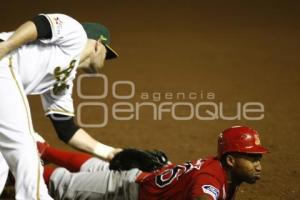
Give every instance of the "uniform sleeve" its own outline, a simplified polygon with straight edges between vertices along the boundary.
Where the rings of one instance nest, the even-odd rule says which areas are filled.
[[[192,197],[195,198],[200,196],[204,194],[207,194],[211,196],[213,200],[218,200],[219,198],[222,187],[216,178],[208,174],[202,174],[198,176],[198,177],[195,181],[195,183],[192,189]]]
[[[42,103],[45,114],[45,115],[54,114],[60,114],[70,116],[74,116],[74,109],[72,95],[73,84],[70,82],[68,86],[69,86],[62,94],[56,95],[53,94],[52,90],[48,92],[41,95]]]
[[[41,14],[46,17],[50,24],[52,33],[52,37],[49,39],[40,39],[41,42],[47,44],[54,44],[63,47],[67,47],[63,50],[68,54],[72,54],[79,49],[81,50],[84,46],[85,45],[87,40],[87,36],[81,24],[74,19],[66,15],[60,14]]]

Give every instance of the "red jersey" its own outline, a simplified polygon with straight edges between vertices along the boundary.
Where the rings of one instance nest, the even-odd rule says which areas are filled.
[[[137,181],[140,185],[139,200],[191,200],[205,193],[211,196],[213,200],[226,200],[227,182],[227,178],[226,173],[218,159],[214,157],[204,159],[200,159],[192,162],[188,162],[180,165],[171,165],[158,171],[149,174],[143,173],[138,177]]]

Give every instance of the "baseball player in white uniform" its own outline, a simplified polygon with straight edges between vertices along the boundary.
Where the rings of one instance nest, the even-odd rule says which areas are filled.
[[[72,96],[73,80],[76,75],[76,69],[83,69],[90,72],[96,72],[103,66],[104,60],[119,56],[108,45],[110,40],[108,30],[100,24],[88,23],[81,24],[71,17],[61,14],[41,14],[21,25],[16,31],[0,33],[0,97],[1,101],[0,108],[0,151],[7,165],[3,165],[1,177],[5,177],[8,166],[15,178],[16,199],[28,200],[45,199],[51,199],[47,192],[47,188],[42,178],[42,169],[36,148],[36,144],[33,135],[33,128],[27,95],[41,95],[43,107],[46,115],[50,118],[60,139],[72,146],[91,153],[105,159],[109,159],[119,150],[100,143],[92,138],[82,129],[75,124],[73,119],[74,113]]]

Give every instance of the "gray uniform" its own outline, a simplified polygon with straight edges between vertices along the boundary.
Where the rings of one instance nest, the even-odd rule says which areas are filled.
[[[50,178],[49,191],[51,196],[58,200],[101,200],[138,200],[138,185],[135,181],[141,171],[137,169],[133,169],[128,171],[112,171],[108,169],[109,163],[96,158],[91,158],[82,165],[80,172],[76,173],[72,173],[64,168],[57,168],[53,173]]]

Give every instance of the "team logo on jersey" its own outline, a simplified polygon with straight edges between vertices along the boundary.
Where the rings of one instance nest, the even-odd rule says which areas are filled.
[[[203,185],[202,188],[203,192],[208,194],[212,196],[214,199],[215,200],[217,200],[219,196],[219,190],[215,187],[211,185]]]
[[[69,85],[67,84],[67,80],[69,77],[71,73],[75,66],[76,60],[72,60],[70,63],[68,68],[64,69],[63,69],[59,66],[54,69],[54,74],[56,81],[53,88],[53,92],[55,95],[59,95],[63,93],[62,92],[69,88]]]
[[[174,167],[170,169],[168,169],[157,176],[155,178],[155,183],[158,187],[162,188],[167,186],[171,184],[175,181],[179,179],[183,174],[186,174],[192,171],[193,170],[199,170],[201,167],[203,163],[201,159],[194,163],[189,162],[182,164],[184,165],[177,165]]]
[[[62,22],[59,17],[55,17],[54,20],[57,25],[62,25]]]
[[[101,34],[99,40],[102,42],[106,43],[108,39],[104,36],[102,35]]]
[[[53,19],[55,24],[56,24],[56,29],[55,29],[57,34],[60,34],[60,32],[62,28],[63,21],[58,17],[56,17]]]

